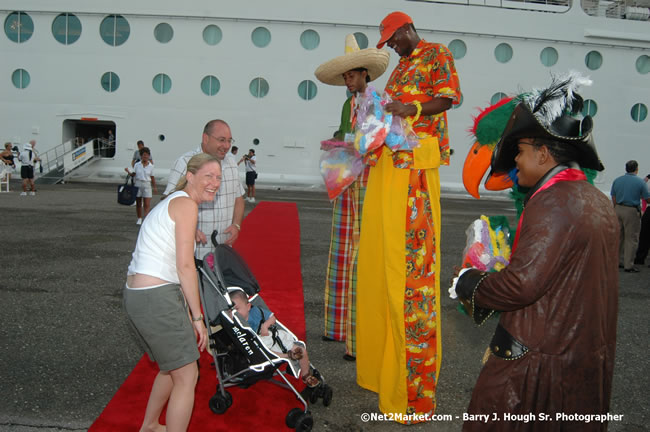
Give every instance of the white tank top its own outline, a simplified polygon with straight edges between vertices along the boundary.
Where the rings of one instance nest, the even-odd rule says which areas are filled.
[[[180,284],[176,266],[175,223],[169,215],[168,208],[171,201],[178,197],[190,197],[185,191],[178,191],[173,193],[153,208],[142,223],[136,244],[135,250],[132,255],[132,260],[128,268],[127,275],[132,275],[137,273],[153,276],[168,282]]]

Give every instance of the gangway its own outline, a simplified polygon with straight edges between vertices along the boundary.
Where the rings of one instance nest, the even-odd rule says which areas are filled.
[[[42,174],[37,176],[36,183],[43,184],[54,184],[62,182],[68,174],[79,167],[87,163],[92,163],[100,158],[106,153],[105,149],[115,143],[110,143],[104,138],[95,138],[83,144],[79,145],[76,139],[72,139],[45,152],[38,155],[41,160]]]

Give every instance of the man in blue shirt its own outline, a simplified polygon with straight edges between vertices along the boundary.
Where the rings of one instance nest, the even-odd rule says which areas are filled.
[[[612,184],[611,195],[620,226],[620,235],[619,266],[624,268],[625,272],[639,272],[639,269],[633,266],[633,262],[637,247],[641,223],[640,203],[640,199],[643,199],[650,204],[650,193],[646,185],[642,179],[637,176],[638,170],[638,164],[636,160],[631,160],[626,163],[626,174],[617,178]]]

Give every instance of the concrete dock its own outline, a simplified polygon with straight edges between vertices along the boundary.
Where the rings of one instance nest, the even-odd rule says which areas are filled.
[[[0,432],[85,431],[100,413],[143,354],[130,335],[121,308],[121,292],[138,231],[134,208],[116,204],[116,185],[86,184],[42,185],[36,196],[19,196],[18,184],[12,183],[13,192],[0,194],[0,336]],[[379,413],[376,395],[355,385],[355,363],[343,360],[344,344],[321,341],[323,326],[323,292],[330,233],[331,207],[325,193],[277,189],[258,189],[257,200],[297,202],[301,227],[301,258],[305,300],[305,310],[310,357],[327,378],[334,391],[332,405],[326,408],[319,403],[312,408],[315,431],[458,431],[481,365],[481,359],[496,324],[494,319],[478,329],[456,309],[456,302],[448,298],[447,289],[453,266],[459,265],[467,226],[481,214],[507,216],[514,222],[514,209],[510,201],[496,199],[479,201],[458,195],[442,196],[442,314],[443,360],[438,389],[438,414],[451,416],[435,423],[404,426],[390,422],[362,421],[362,413]],[[650,325],[646,316],[650,307],[650,268],[643,266],[638,274],[621,272],[617,353],[611,413],[623,416],[620,421],[610,422],[609,431],[624,432],[646,431],[650,422],[648,359],[647,355]],[[247,212],[255,205],[247,203]]]

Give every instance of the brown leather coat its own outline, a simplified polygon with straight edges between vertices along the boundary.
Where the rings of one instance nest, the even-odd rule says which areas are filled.
[[[618,301],[618,252],[619,232],[617,220],[609,198],[585,181],[570,181],[558,183],[538,193],[526,205],[517,249],[513,254],[510,264],[501,272],[490,274],[478,286],[474,294],[475,306],[501,311],[500,324],[516,339],[530,349],[522,358],[508,361],[491,354],[476,383],[467,413],[489,415],[490,422],[465,422],[463,431],[581,431],[606,430],[607,423],[577,421],[573,422],[555,418],[557,414],[605,414],[609,411],[615,351]],[[531,414],[527,423],[525,417],[512,417],[506,422],[506,415]],[[548,415],[549,419],[541,420],[541,413]]]

